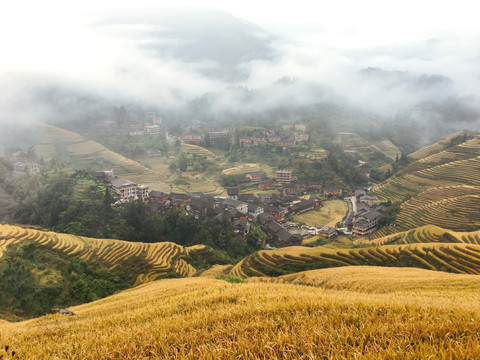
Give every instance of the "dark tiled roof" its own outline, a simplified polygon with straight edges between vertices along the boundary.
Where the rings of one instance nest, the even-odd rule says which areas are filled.
[[[239,189],[237,188],[227,188],[227,194],[230,196],[235,195],[239,195]]]
[[[164,193],[164,192],[152,190],[149,194],[150,197],[161,197],[168,196],[168,194]]]
[[[116,178],[111,180],[110,181],[111,185],[117,188],[124,186],[136,185],[137,184],[130,181],[124,179]]]

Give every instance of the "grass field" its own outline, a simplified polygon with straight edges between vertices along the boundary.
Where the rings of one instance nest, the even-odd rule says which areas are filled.
[[[480,355],[480,300],[478,296],[480,277],[441,273],[415,269],[383,269],[358,267],[320,270],[277,279],[258,279],[251,283],[231,284],[224,281],[203,278],[173,279],[158,281],[92,303],[70,308],[77,316],[51,315],[19,323],[0,323],[0,357],[10,358],[13,350],[18,359],[174,359],[400,359],[421,359],[433,357],[443,359],[477,359]]]
[[[322,207],[319,209],[309,211],[305,213],[299,215],[295,215],[293,219],[296,222],[303,223],[310,226],[320,227],[321,226],[330,226],[335,227],[336,223],[341,221],[345,215],[348,209],[347,205],[344,201],[340,200],[333,200],[331,201],[324,201]]]

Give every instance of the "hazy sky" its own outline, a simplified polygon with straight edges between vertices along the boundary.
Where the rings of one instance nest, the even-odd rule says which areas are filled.
[[[395,112],[399,108],[415,101],[417,96],[436,97],[446,92],[464,96],[475,94],[480,84],[480,51],[478,45],[480,25],[474,1],[418,1],[408,0],[400,2],[374,0],[356,1],[231,1],[212,0],[208,1],[175,1],[176,6],[217,9],[226,11],[239,18],[255,24],[282,39],[275,44],[281,55],[274,63],[266,61],[254,61],[244,65],[250,76],[237,84],[251,88],[266,87],[284,76],[314,81],[330,86],[341,95],[345,95],[358,103],[370,102],[375,110]],[[209,91],[217,91],[229,85],[220,80],[202,76],[197,70],[210,64],[206,63],[190,64],[152,58],[139,47],[139,40],[128,33],[148,29],[148,25],[137,24],[136,28],[106,29],[96,25],[107,19],[135,14],[140,16],[168,11],[171,1],[88,1],[79,2],[53,1],[27,1],[3,2],[0,6],[0,41],[2,48],[0,59],[0,85],[10,90],[1,101],[7,103],[26,87],[52,81],[65,85],[79,85],[92,91],[116,93],[167,103],[179,98],[171,92],[174,87],[184,96],[193,97]],[[369,67],[408,73],[405,78],[392,77],[380,83],[358,82],[356,78],[358,71]],[[451,85],[413,91],[409,85],[422,75],[440,75],[452,80]]]

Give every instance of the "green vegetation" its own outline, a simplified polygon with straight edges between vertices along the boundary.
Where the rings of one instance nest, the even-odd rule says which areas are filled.
[[[49,250],[32,241],[27,241],[8,248],[0,259],[0,307],[8,310],[19,316],[36,316],[44,314],[54,307],[65,307],[96,300],[110,295],[120,290],[128,288],[135,281],[134,274],[143,269],[148,269],[149,265],[138,259],[130,259],[124,268],[111,269],[101,261],[93,259],[87,262],[78,258],[69,258],[60,252]]]
[[[120,206],[111,206],[116,197],[109,188],[94,180],[85,171],[77,171],[70,174],[60,173],[43,174],[38,180],[28,177],[15,182],[6,181],[4,186],[12,189],[13,196],[5,206],[8,210],[3,218],[4,222],[38,226],[59,232],[99,238],[114,238],[137,242],[151,243],[168,241],[185,246],[204,244],[223,252],[231,262],[256,250],[255,240],[241,239],[234,234],[232,225],[228,220],[218,223],[211,218],[215,213],[209,212],[210,219],[205,216],[198,218],[182,209],[171,209],[164,212],[152,211],[141,201],[130,202]]]

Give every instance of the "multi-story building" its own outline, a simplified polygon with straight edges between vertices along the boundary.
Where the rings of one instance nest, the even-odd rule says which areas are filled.
[[[373,196],[365,195],[360,197],[359,202],[361,202],[365,203],[371,207],[376,204],[379,200],[376,196]]]
[[[118,178],[110,179],[110,182],[115,193],[120,196],[121,199],[127,201],[138,200],[138,186],[137,184],[127,180]]]
[[[147,202],[149,197],[149,186],[147,185],[139,185],[137,189],[137,196],[140,200],[141,198],[143,202]]]
[[[160,134],[161,130],[161,127],[157,124],[153,124],[155,125],[146,125],[145,128],[145,133],[148,135],[156,135]]]
[[[376,210],[366,212],[359,214],[355,214],[353,218],[353,224],[352,231],[354,236],[366,236],[371,233],[377,228],[378,222],[382,215],[382,213]]]
[[[228,130],[221,130],[219,131],[211,131],[209,132],[210,144],[208,145],[214,146],[216,145],[229,143],[230,139],[229,132]]]
[[[145,125],[142,123],[131,123],[129,126],[129,135],[132,136],[141,136],[145,135]]]
[[[279,183],[290,183],[294,178],[293,179],[293,174],[291,170],[277,170],[276,173],[276,182]]]
[[[282,137],[280,141],[278,143],[283,149],[287,149],[292,148],[295,146],[295,141],[293,137],[289,136],[284,136],[286,137]]]
[[[25,162],[18,162],[14,164],[14,169],[13,174],[16,175],[36,175],[40,173],[40,167],[37,163]]]
[[[252,145],[253,144],[253,140],[251,138],[247,137],[244,137],[239,139],[240,145],[244,146],[242,147],[247,147]]]
[[[189,144],[202,145],[204,140],[202,135],[196,134],[191,134],[187,135],[184,135],[179,137],[180,140],[185,144]]]
[[[298,131],[294,133],[294,138],[295,142],[308,141],[309,139],[309,134],[306,133],[302,131]]]

